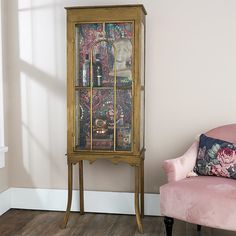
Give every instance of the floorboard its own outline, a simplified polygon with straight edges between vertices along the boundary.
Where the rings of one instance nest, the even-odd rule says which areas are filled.
[[[126,215],[104,214],[95,214],[87,213],[81,216],[79,213],[71,213],[69,221],[66,229],[61,229],[60,227],[64,214],[63,212],[42,211],[24,210],[11,209],[0,217],[0,236],[76,236],[142,236],[165,236],[164,226],[162,217],[150,217],[146,216],[143,220],[144,230],[144,234],[140,234],[137,230],[137,228],[135,216]],[[202,232],[197,232],[197,228],[196,225],[188,224],[187,223],[175,220],[173,231],[173,236],[235,236],[236,232],[227,231],[205,227],[202,227]]]

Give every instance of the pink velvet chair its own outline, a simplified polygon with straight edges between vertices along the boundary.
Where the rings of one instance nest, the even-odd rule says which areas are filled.
[[[201,176],[186,178],[187,174],[193,170],[196,161],[198,146],[198,140],[191,145],[185,154],[175,159],[167,160],[164,163],[164,169],[168,177],[168,183],[160,187],[160,196],[161,214],[165,216],[164,221],[165,223],[167,236],[172,236],[173,217],[174,218],[198,225],[198,230],[201,230],[201,225],[215,228],[236,231],[236,212],[235,208],[236,204],[236,180],[222,177],[208,176]],[[236,124],[232,124],[219,127],[211,130],[205,133],[207,136],[224,140],[234,143],[236,143]]]

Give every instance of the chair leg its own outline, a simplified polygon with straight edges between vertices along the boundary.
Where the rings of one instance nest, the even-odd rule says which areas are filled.
[[[201,231],[201,225],[197,225],[197,231]]]
[[[164,217],[164,220],[166,232],[166,236],[172,236],[172,231],[174,220],[173,218],[169,217]]]

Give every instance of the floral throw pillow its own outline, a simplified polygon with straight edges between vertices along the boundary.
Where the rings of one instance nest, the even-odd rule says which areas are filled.
[[[193,171],[200,175],[212,175],[231,178],[236,179],[236,144],[230,143],[226,141],[221,140],[212,138],[202,134],[200,137],[199,143],[198,154],[195,167]]]

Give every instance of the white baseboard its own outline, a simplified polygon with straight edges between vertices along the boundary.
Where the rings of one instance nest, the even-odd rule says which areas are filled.
[[[66,207],[67,199],[67,190],[45,189],[19,188],[12,188],[8,190],[10,197],[10,208],[27,209],[44,210],[48,210],[65,211]],[[134,214],[134,193],[114,192],[90,191],[85,191],[84,196],[84,200],[85,212],[107,213],[124,214]],[[159,194],[145,194],[145,215],[160,216]],[[79,211],[79,192],[74,189],[71,211]],[[1,194],[0,197],[1,200]]]
[[[7,211],[11,208],[11,189],[9,189],[5,191],[0,193],[0,215],[4,214]]]

